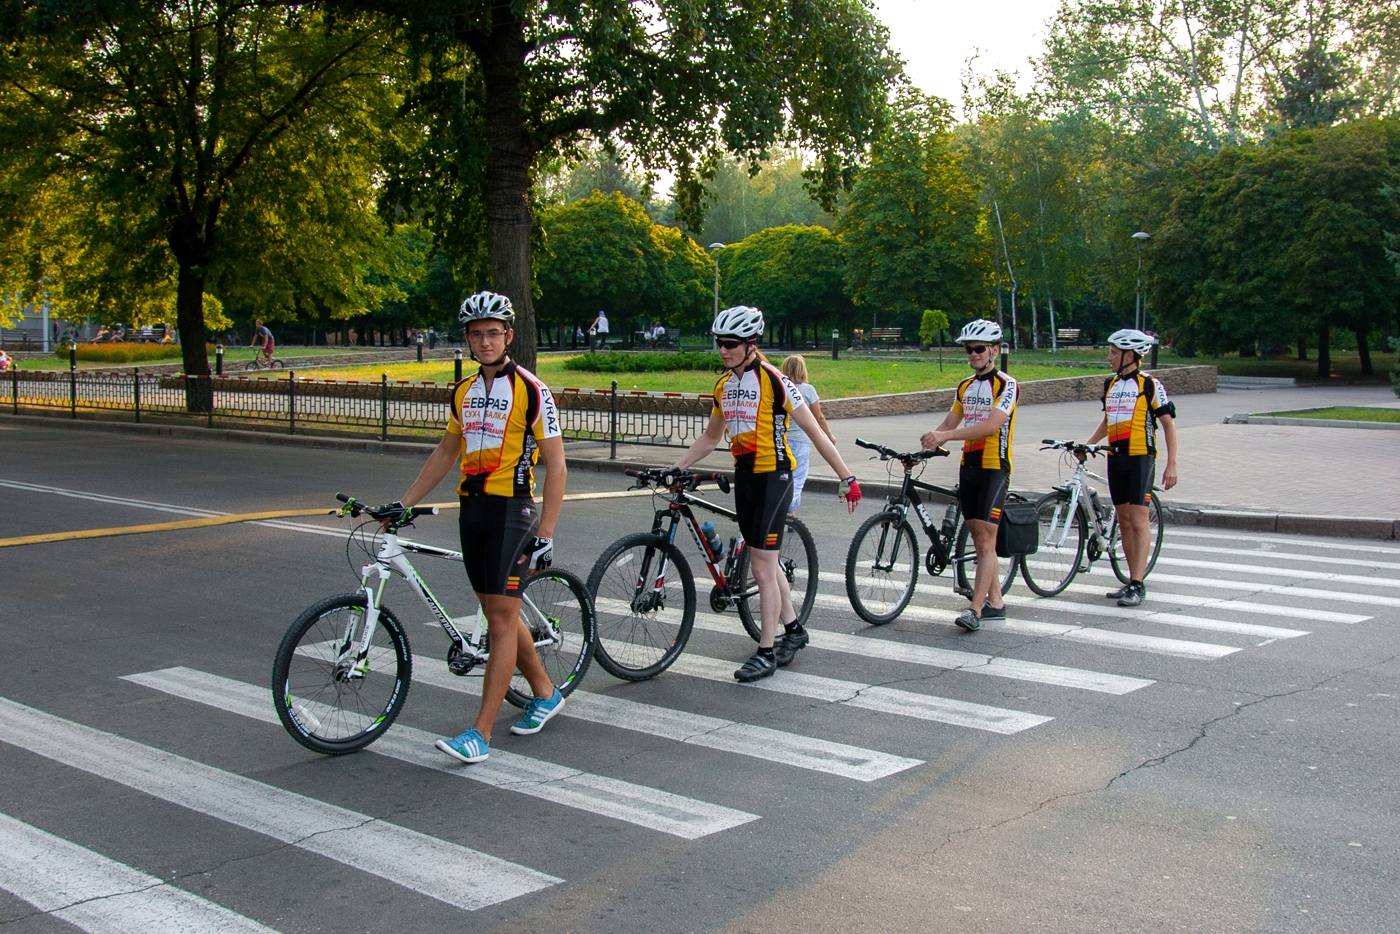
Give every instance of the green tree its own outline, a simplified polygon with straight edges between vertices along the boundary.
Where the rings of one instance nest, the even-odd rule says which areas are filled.
[[[948,330],[950,324],[949,319],[945,312],[935,309],[926,309],[922,314],[919,331],[920,342],[926,345],[931,344],[940,337],[942,333]]]
[[[752,166],[733,158],[721,160],[713,179],[706,183],[706,199],[710,206],[706,212],[704,228],[697,240],[706,245],[716,242],[734,244],[765,228],[791,225],[832,227],[833,220],[811,196],[806,186],[804,161],[800,153],[787,152]]]
[[[746,304],[758,307],[764,311],[770,337],[786,330],[791,339],[793,328],[810,326],[815,330],[822,322],[841,321],[849,315],[851,304],[843,293],[842,281],[844,256],[841,244],[832,232],[823,227],[789,225],[762,230],[719,252],[722,300],[725,305]]]
[[[595,191],[590,197],[544,213],[542,220],[549,253],[540,255],[537,279],[540,288],[539,319],[542,323],[567,324],[591,322],[599,309],[607,311],[617,331],[631,318],[659,319],[671,324],[692,323],[705,317],[710,303],[712,264],[701,248],[677,229],[655,224],[639,203],[617,192],[607,195]]]
[[[59,220],[80,249],[78,281],[66,290],[70,303],[80,295],[93,311],[146,304],[173,288],[187,373],[208,374],[203,297],[208,291],[229,304],[252,301],[274,318],[312,299],[345,314],[376,303],[384,294],[365,283],[363,273],[372,261],[383,263],[384,230],[373,213],[372,162],[380,127],[392,123],[396,103],[384,74],[398,57],[382,22],[367,18],[330,20],[313,10],[236,0],[133,4],[117,0],[96,0],[77,6],[56,2],[6,4],[10,44],[0,66],[0,148],[20,185],[66,189],[72,209]]]
[[[873,147],[870,165],[860,173],[838,227],[845,246],[844,283],[855,304],[907,316],[909,325],[916,328],[923,308],[935,306],[965,311],[986,307],[989,246],[979,228],[978,187],[966,171],[948,128],[947,103],[907,88],[899,94],[888,132]]]
[[[713,175],[723,152],[759,158],[778,145],[800,145],[816,156],[806,178],[828,207],[879,129],[886,90],[898,69],[883,28],[862,0],[728,0],[622,4],[589,0],[544,0],[535,4],[484,0],[341,0],[340,7],[389,11],[401,17],[421,45],[439,50],[452,41],[469,51],[462,93],[477,95],[486,157],[457,160],[452,182],[481,192],[493,287],[513,299],[520,322],[512,352],[525,365],[533,364],[535,335],[531,289],[532,173],[584,139],[612,142],[627,150],[646,171],[669,168],[675,173],[679,216],[690,230],[702,229],[704,180]]]

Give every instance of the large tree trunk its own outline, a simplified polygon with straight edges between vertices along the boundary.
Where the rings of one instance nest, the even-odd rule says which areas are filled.
[[[1316,375],[1320,379],[1328,379],[1330,375],[1330,338],[1329,327],[1325,322],[1319,326],[1318,336],[1317,363]]]
[[[525,129],[521,82],[525,69],[526,46],[520,22],[512,17],[508,6],[496,5],[492,33],[487,43],[470,43],[482,67],[485,86],[486,127],[489,150],[486,166],[485,194],[489,256],[494,290],[511,298],[516,314],[511,357],[531,371],[536,366],[536,336],[531,287],[531,238],[533,219],[529,204],[530,170],[536,150]]]
[[[1364,376],[1371,376],[1374,372],[1366,333],[1359,329],[1355,331],[1361,367],[1361,374]]]
[[[1307,355],[1306,334],[1299,333],[1297,340],[1297,361],[1307,361]]]

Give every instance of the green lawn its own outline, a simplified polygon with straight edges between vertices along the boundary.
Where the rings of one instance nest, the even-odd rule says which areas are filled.
[[[380,348],[342,347],[296,347],[280,347],[276,353],[277,358],[292,361],[299,357],[322,356],[376,351]],[[168,353],[157,358],[130,363],[116,363],[86,360],[78,360],[78,369],[110,369],[114,367],[178,364],[182,359],[179,345],[173,345],[168,348]],[[68,370],[67,358],[51,354],[40,358],[16,359],[20,370]],[[228,347],[224,353],[225,364],[245,362],[253,358],[254,349],[249,347]],[[214,367],[215,357],[210,353],[210,368]]]
[[[1280,417],[1395,423],[1400,423],[1400,408],[1329,407],[1316,409],[1262,413],[1256,413],[1262,415]]]

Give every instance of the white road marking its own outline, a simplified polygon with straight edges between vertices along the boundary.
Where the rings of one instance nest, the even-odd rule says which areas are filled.
[[[668,671],[679,674],[733,685],[737,688],[750,688],[812,698],[897,715],[975,729],[1005,735],[1011,735],[1051,721],[1051,717],[998,707],[953,700],[914,692],[816,676],[783,669],[771,677],[743,686],[733,679],[736,662],[686,653],[681,655]]]
[[[923,764],[923,760],[901,757],[801,735],[579,690],[570,695],[562,715],[636,732],[865,782],[873,781]],[[459,693],[480,694],[480,681],[453,676],[440,661],[415,656],[415,680]]]
[[[1353,624],[1366,621],[1374,617],[1369,616],[1314,609],[1303,607],[1256,603],[1230,598],[1226,599],[1154,590],[1152,596],[1163,601],[1188,606],[1215,608],[1223,610],[1326,622]],[[1065,592],[1102,597],[1105,591],[1102,585],[1071,583]]]
[[[464,766],[434,748],[437,735],[397,724],[366,750],[391,758],[688,839],[695,839],[759,819],[752,814],[495,749],[486,762]],[[165,693],[280,726],[267,689],[188,668],[175,668],[129,675],[124,679]]]
[[[987,621],[983,626],[984,631],[994,632],[1000,630],[1016,633],[1055,637],[1107,647],[1187,658],[1214,659],[1239,651],[1236,647],[1172,639],[1078,626],[1061,625],[1014,619]],[[913,619],[954,626],[952,611],[910,604],[901,614],[901,618]],[[817,595],[816,604],[837,608],[849,605],[844,597]]]
[[[228,513],[179,506],[171,504],[109,496],[102,494],[0,479],[0,486],[31,492],[39,492],[103,503],[146,509],[198,517],[211,517],[223,515]]]
[[[1343,540],[1314,541],[1303,537],[1295,536],[1257,534],[1235,534],[1193,531],[1171,526],[1168,533],[1169,538],[1187,537],[1220,540],[1248,541],[1257,544],[1281,544],[1297,547],[1315,547],[1335,551],[1339,550],[1369,553],[1400,555],[1400,548],[1349,543]]]
[[[1305,569],[1276,567],[1264,565],[1240,564],[1222,562],[1176,558],[1161,554],[1156,562],[1157,566],[1165,565],[1177,567],[1207,569],[1225,572],[1233,571],[1249,574],[1356,584],[1368,586],[1400,588],[1400,578],[1388,578],[1365,575],[1354,575]]]
[[[1291,552],[1203,546],[1192,543],[1180,543],[1164,541],[1164,547],[1174,551],[1197,553],[1230,555],[1236,557],[1264,557],[1271,560],[1276,559],[1309,562],[1317,564],[1336,565],[1351,567],[1366,567],[1400,571],[1400,563],[1380,562],[1357,557],[1342,558]]]
[[[1340,603],[1354,603],[1390,607],[1400,607],[1400,598],[1373,595],[1348,591],[1336,591],[1266,583],[1245,580],[1212,578],[1160,573],[1154,569],[1148,576],[1149,598],[1152,592],[1151,584],[1160,583],[1201,588],[1275,594]],[[1108,568],[1095,567],[1090,570],[1093,576],[1114,577]]]
[[[0,887],[45,913],[51,914],[91,934],[245,934],[268,934],[274,930],[157,878],[13,818],[0,813]]]
[[[169,802],[258,833],[377,876],[459,908],[475,910],[558,884],[561,879],[396,825],[259,782],[0,698],[0,741]]]
[[[808,627],[812,647],[875,659],[892,661],[1098,692],[1120,696],[1156,683],[1149,679],[1123,676],[962,651],[942,649],[884,639],[831,632]],[[697,613],[694,628],[734,635],[738,623],[713,614]]]

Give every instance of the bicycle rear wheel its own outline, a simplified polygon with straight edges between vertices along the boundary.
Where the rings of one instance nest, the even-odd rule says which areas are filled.
[[[1160,503],[1155,492],[1148,492],[1148,535],[1152,546],[1144,573],[1144,577],[1152,571],[1160,551],[1164,534]],[[1119,524],[1115,521],[1109,549],[1111,565],[1117,578],[1125,584],[1130,582],[1131,576],[1127,560],[1122,548]]]
[[[585,584],[568,570],[551,568],[531,576],[522,591],[521,620],[531,631],[538,655],[553,685],[565,696],[571,694],[586,674],[596,643],[596,623],[593,605]],[[534,696],[528,681],[517,671],[507,689],[506,700],[518,707],[524,707]]]
[[[788,583],[798,623],[805,624],[814,605],[818,590],[818,557],[816,545],[810,531],[796,516],[788,515],[785,521],[786,526],[779,555],[779,568]],[[749,551],[747,546],[736,563],[735,577],[744,582],[742,594],[736,599],[738,614],[746,632],[757,642],[761,636],[761,614],[757,612],[759,598],[749,562]]]
[[[970,597],[975,581],[977,562],[976,551],[971,539],[969,526],[963,522],[957,536],[954,549],[954,559],[956,588],[958,592]],[[1008,566],[1001,582],[1001,591],[1004,596],[1011,587],[1020,570],[1021,556],[1008,558]]]
[[[594,603],[597,622],[597,638],[593,655],[602,667],[617,678],[634,681],[647,679],[667,669],[683,650],[693,626],[696,609],[696,592],[692,571],[679,549],[659,536],[648,533],[634,533],[616,541],[603,552],[589,574],[587,590]]]
[[[852,607],[860,618],[873,625],[883,625],[897,618],[912,598],[917,580],[920,557],[916,536],[911,526],[896,512],[882,512],[867,519],[857,531],[848,550],[845,569],[845,587]]]
[[[407,636],[393,612],[382,606],[366,653],[361,658],[356,648],[363,636],[367,602],[363,592],[326,598],[301,614],[285,634],[275,658],[272,679],[273,704],[283,725],[297,742],[319,753],[335,755],[353,752],[373,742],[391,726],[405,702],[411,680],[412,657]]]
[[[1056,491],[1045,495],[1036,504],[1039,523],[1039,545],[1036,553],[1022,557],[1022,575],[1028,587],[1036,594],[1046,597],[1056,596],[1067,588],[1078,572],[1084,552],[1087,535],[1087,525],[1083,510],[1076,508],[1073,515],[1069,514],[1070,497],[1062,492]]]

